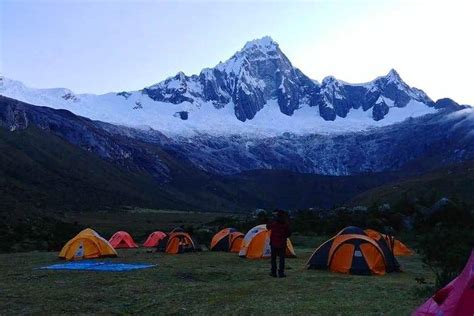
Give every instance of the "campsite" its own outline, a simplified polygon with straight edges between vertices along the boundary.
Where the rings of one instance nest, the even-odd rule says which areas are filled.
[[[312,251],[312,245],[319,241],[314,238],[295,238],[295,245],[298,257],[287,261],[288,277],[283,280],[268,277],[269,260],[247,260],[239,258],[236,254],[220,252],[201,252],[172,255],[157,253],[149,253],[144,249],[118,249],[119,257],[106,260],[122,262],[135,262],[157,264],[154,268],[128,272],[50,271],[38,270],[39,267],[58,262],[57,253],[39,252],[8,254],[0,254],[0,271],[3,275],[0,302],[4,314],[60,313],[73,314],[87,310],[100,314],[237,314],[321,314],[362,315],[407,315],[425,299],[419,292],[423,287],[415,279],[423,278],[432,283],[432,275],[422,267],[419,256],[407,257],[400,260],[405,272],[398,274],[390,274],[380,277],[366,277],[331,273],[327,271],[305,270],[304,266]]]
[[[91,259],[100,262],[135,263],[156,265],[147,269],[126,272],[60,271],[38,269],[49,265],[67,262],[58,258],[58,251],[0,254],[0,271],[2,275],[0,302],[3,314],[80,313],[85,310],[97,313],[142,314],[254,314],[266,313],[287,314],[394,315],[407,315],[425,301],[434,282],[434,275],[422,262],[419,254],[397,257],[403,272],[389,273],[379,276],[365,276],[336,273],[326,270],[316,270],[306,269],[305,265],[318,245],[322,244],[329,236],[294,233],[291,238],[297,258],[287,258],[287,279],[275,279],[268,276],[269,259],[242,259],[237,253],[209,250],[212,234],[197,234],[204,228],[208,229],[224,221],[248,220],[248,216],[227,214],[195,213],[161,210],[143,210],[122,211],[120,216],[109,212],[94,216],[97,220],[93,222],[84,216],[85,222],[108,238],[116,231],[128,226],[128,230],[140,247],[154,227],[166,231],[183,224],[183,218],[189,218],[195,232],[204,248],[200,251],[174,255],[157,251],[153,248],[116,248],[118,257]],[[143,222],[144,226],[132,224],[128,216],[133,216],[137,223]]]
[[[0,315],[347,315],[474,316],[474,91],[471,78],[474,71],[473,0],[184,0],[0,0]]]
[[[459,275],[467,260],[472,242],[472,213],[451,201],[437,201],[431,209],[416,204],[413,215],[414,230],[391,230],[392,234],[387,234],[386,227],[397,227],[399,208],[381,212],[377,209],[341,208],[320,211],[304,210],[291,212],[290,224],[293,232],[286,242],[286,278],[269,277],[270,265],[268,241],[272,233],[265,228],[276,212],[259,209],[248,213],[186,211],[134,208],[104,210],[99,212],[74,212],[62,214],[59,225],[11,228],[2,242],[3,249],[16,249],[0,254],[0,271],[2,278],[0,289],[1,314],[75,314],[93,311],[100,314],[252,314],[271,313],[276,314],[407,315],[422,307],[438,309],[438,302],[454,301],[450,293],[472,295],[467,282],[474,282],[472,274],[462,277],[454,292],[448,283]],[[403,209],[410,209],[408,204],[397,204]],[[454,307],[462,306],[455,297]]]

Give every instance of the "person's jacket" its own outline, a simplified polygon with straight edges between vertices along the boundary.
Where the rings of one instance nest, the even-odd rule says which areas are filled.
[[[287,238],[291,235],[289,224],[287,222],[279,221],[276,220],[266,225],[268,230],[271,230],[270,239],[270,245],[275,248],[282,248],[286,247],[286,242]]]

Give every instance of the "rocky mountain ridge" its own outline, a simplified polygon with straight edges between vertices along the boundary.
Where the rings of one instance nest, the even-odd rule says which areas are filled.
[[[437,112],[444,104],[452,108],[463,109],[455,103],[434,103],[423,91],[406,84],[395,70],[370,82],[361,84],[351,84],[330,76],[325,78],[319,83],[311,79],[293,65],[270,36],[249,42],[229,59],[211,68],[206,68],[196,75],[188,76],[181,72],[175,76],[137,91],[126,91],[101,95],[77,94],[68,89],[61,88],[49,89],[32,89],[19,82],[0,76],[0,94],[31,104],[69,110],[78,115],[114,124],[143,129],[153,128],[170,136],[182,135],[193,136],[200,134],[225,135],[251,135],[261,138],[277,136],[287,133],[302,135],[315,134],[333,134],[362,131],[375,127],[381,127],[401,122],[407,119]]]

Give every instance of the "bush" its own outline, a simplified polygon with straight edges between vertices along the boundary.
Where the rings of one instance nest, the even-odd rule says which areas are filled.
[[[471,242],[474,240],[474,233],[472,229],[467,227],[453,227],[439,222],[430,232],[419,236],[419,241],[418,250],[422,257],[423,263],[427,265],[434,273],[436,278],[436,286],[438,289],[443,287],[458,275],[466,264],[472,248]]]
[[[428,215],[419,215],[416,219],[416,224],[419,234],[419,239],[418,249],[423,261],[434,273],[436,277],[436,287],[441,288],[457,276],[464,267],[472,249],[474,240],[474,219],[472,214],[465,205],[453,202],[447,199],[441,199],[429,210]]]
[[[36,250],[41,250],[56,251],[60,250],[63,245],[83,228],[75,223],[68,223],[49,217],[32,216],[27,218],[21,218],[9,224],[0,223],[0,253],[5,252],[16,252]]]

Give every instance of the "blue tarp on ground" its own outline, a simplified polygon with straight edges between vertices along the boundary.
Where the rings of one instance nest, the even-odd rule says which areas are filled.
[[[119,272],[126,271],[149,268],[157,265],[150,264],[130,263],[101,262],[97,261],[80,261],[76,262],[71,262],[51,265],[49,266],[43,267],[40,269],[55,270],[76,270],[99,271],[115,271]]]

